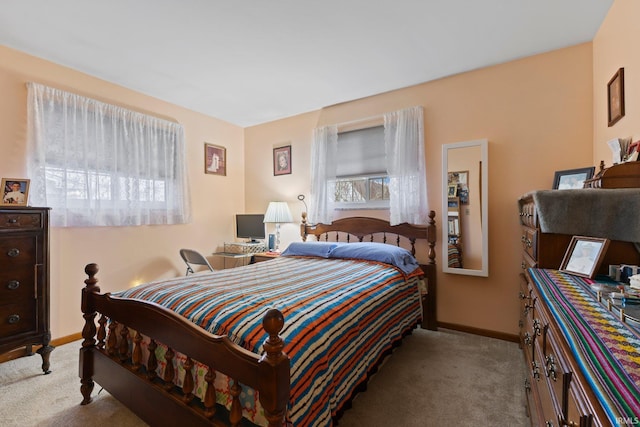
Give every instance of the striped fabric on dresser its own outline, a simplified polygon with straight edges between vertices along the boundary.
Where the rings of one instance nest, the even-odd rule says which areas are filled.
[[[637,330],[624,323],[594,298],[594,293],[590,286],[594,281],[589,279],[585,279],[555,270],[529,269],[531,276],[542,297],[560,326],[582,371],[606,412],[612,425],[619,425],[621,419],[628,420],[640,416],[640,336]]]
[[[117,296],[153,301],[181,314],[211,333],[227,336],[240,345],[256,353],[262,353],[262,344],[267,337],[261,326],[262,317],[269,308],[278,308],[285,316],[285,326],[281,335],[285,343],[284,350],[291,359],[291,394],[289,420],[293,426],[331,426],[331,418],[352,395],[356,386],[366,380],[367,370],[379,360],[384,352],[420,321],[421,315],[417,273],[408,279],[396,268],[375,262],[304,257],[280,257],[273,260],[242,267],[151,283],[120,292]]]

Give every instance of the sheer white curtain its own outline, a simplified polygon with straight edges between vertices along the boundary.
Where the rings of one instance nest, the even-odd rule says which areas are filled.
[[[312,223],[332,223],[333,215],[335,200],[335,184],[337,165],[337,147],[338,133],[337,126],[333,125],[314,129],[311,154],[312,155],[311,170],[311,185],[309,221]]]
[[[74,94],[35,83],[28,83],[28,167],[31,180],[30,201],[32,205],[52,207],[52,226],[107,226],[186,223],[190,221],[190,204],[186,168],[184,130],[181,125]]]
[[[425,164],[424,140],[423,109],[420,105],[390,113],[384,114],[385,141],[387,172],[389,177],[390,203],[390,223],[394,225],[406,222],[412,224],[428,224],[427,188]]]

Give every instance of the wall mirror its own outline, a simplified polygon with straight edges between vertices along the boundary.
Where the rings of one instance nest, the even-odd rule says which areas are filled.
[[[442,153],[443,187],[442,214],[443,222],[442,226],[443,272],[488,277],[488,140],[482,139],[472,141],[444,144]]]

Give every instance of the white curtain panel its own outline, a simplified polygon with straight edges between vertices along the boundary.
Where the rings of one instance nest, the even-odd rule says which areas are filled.
[[[335,185],[337,165],[337,152],[338,130],[337,125],[332,125],[314,129],[311,153],[312,157],[311,168],[311,187],[310,198],[309,219],[310,223],[325,223],[329,224],[332,222],[335,202]]]
[[[385,144],[387,167],[387,171],[389,178],[390,206],[390,222],[392,226],[406,222],[412,224],[427,224],[428,216],[426,170],[425,166],[423,109],[420,105],[390,113],[384,114]]]
[[[191,218],[185,154],[184,130],[182,125],[35,83],[28,83],[28,168],[31,181],[30,205],[51,207],[52,225],[64,227],[81,226],[127,226],[149,224],[169,224],[188,223]]]

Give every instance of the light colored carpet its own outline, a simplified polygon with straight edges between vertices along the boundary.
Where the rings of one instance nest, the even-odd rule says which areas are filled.
[[[529,420],[526,416],[523,378],[525,368],[522,354],[517,344],[448,330],[433,331],[415,330],[394,353],[369,383],[367,391],[358,396],[339,422],[339,427],[414,426],[427,427],[454,426],[529,426]],[[0,423],[3,427],[16,426],[107,426],[130,427],[147,425],[105,391],[98,394],[99,384],[94,389],[94,403],[80,407],[81,396],[78,374],[79,341],[57,347],[51,354],[51,374],[42,376],[40,356],[25,357],[0,364]]]

